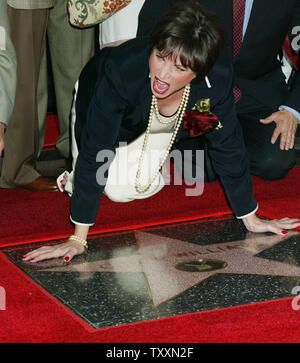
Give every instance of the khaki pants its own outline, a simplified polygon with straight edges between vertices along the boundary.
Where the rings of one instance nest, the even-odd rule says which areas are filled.
[[[17,88],[14,109],[5,136],[5,155],[3,160],[2,171],[0,181],[0,187],[7,188],[12,188],[28,184],[41,175],[36,170],[36,163],[39,146],[39,137],[37,107],[37,90],[40,67],[40,59],[44,51],[45,43],[45,37],[48,15],[48,9],[26,10],[18,10],[8,6],[8,15],[11,27],[11,37],[16,51],[17,61]]]
[[[94,36],[95,28],[79,29],[71,26],[68,19],[65,0],[56,0],[54,8],[49,9],[49,16],[47,30],[54,82],[57,110],[60,128],[60,135],[57,141],[56,146],[61,155],[65,157],[69,157],[70,151],[70,114],[73,96],[74,87],[81,71],[94,53]],[[41,69],[38,97],[39,103],[40,148],[44,145],[45,127],[45,123],[47,111],[47,69],[46,56],[44,53]]]

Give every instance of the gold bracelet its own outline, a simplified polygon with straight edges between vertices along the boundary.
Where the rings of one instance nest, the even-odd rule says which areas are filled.
[[[77,242],[78,242],[83,245],[86,250],[88,248],[88,244],[87,241],[80,237],[75,235],[73,235],[69,237],[69,241],[71,239]]]

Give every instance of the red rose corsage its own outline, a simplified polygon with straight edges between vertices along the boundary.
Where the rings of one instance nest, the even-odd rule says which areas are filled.
[[[215,129],[216,130],[222,128],[222,124],[214,114],[210,112],[210,99],[199,99],[193,109],[185,113],[183,117],[183,125],[184,129],[188,130],[191,137],[196,137],[207,133]]]

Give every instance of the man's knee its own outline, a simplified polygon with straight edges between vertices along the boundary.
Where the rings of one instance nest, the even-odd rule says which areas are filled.
[[[293,149],[289,151],[282,151],[272,154],[267,154],[263,155],[257,160],[251,160],[251,168],[250,166],[251,173],[260,177],[265,180],[277,180],[285,177],[290,169],[294,167],[296,162],[295,153]]]

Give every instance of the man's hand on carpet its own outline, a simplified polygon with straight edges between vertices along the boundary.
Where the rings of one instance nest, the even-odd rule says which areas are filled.
[[[23,261],[26,262],[34,263],[48,259],[63,257],[65,262],[70,262],[74,256],[82,254],[85,250],[84,246],[75,241],[70,240],[65,243],[52,246],[45,246],[32,251],[28,253],[23,256]]]
[[[271,143],[274,144],[280,135],[280,150],[288,150],[294,147],[295,136],[297,128],[298,122],[297,118],[288,110],[282,110],[276,112],[272,114],[268,117],[259,121],[264,124],[269,124],[272,122],[276,122],[276,127],[274,131],[271,139]]]
[[[278,220],[277,219],[269,220],[262,219],[258,217],[254,214],[253,214],[243,219],[244,224],[247,229],[252,232],[262,233],[263,232],[272,232],[279,235],[285,235],[288,233],[284,230],[291,230],[295,228],[300,226],[300,219],[285,218]]]

